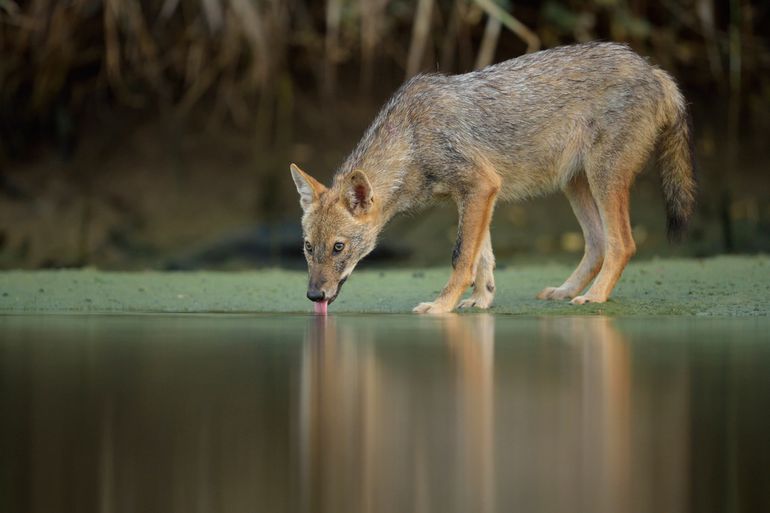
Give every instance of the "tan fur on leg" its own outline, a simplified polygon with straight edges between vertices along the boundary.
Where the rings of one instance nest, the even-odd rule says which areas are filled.
[[[474,289],[472,295],[468,298],[463,300],[459,303],[458,308],[475,308],[486,309],[490,307],[494,299],[495,287],[494,276],[495,260],[491,243],[491,236],[488,228],[478,256],[478,261],[476,265],[476,271],[473,285]]]
[[[635,252],[636,248],[631,232],[629,213],[629,191],[627,186],[619,188],[614,194],[608,193],[600,195],[596,200],[604,230],[605,252],[604,260],[601,270],[589,290],[585,295],[574,297],[572,304],[601,303],[606,301],[620,277],[626,265]]]
[[[474,269],[485,236],[488,232],[496,199],[500,189],[500,178],[491,168],[481,168],[474,190],[457,199],[461,210],[461,226],[459,232],[461,242],[454,270],[447,284],[435,301],[421,303],[412,310],[417,313],[445,313],[453,310],[462,295],[472,282]]]
[[[570,299],[582,292],[591,281],[599,273],[604,259],[604,239],[602,222],[598,209],[591,193],[585,174],[580,174],[571,181],[564,190],[582,230],[585,243],[584,255],[576,269],[564,283],[558,287],[547,287],[538,294],[537,298],[557,300]]]

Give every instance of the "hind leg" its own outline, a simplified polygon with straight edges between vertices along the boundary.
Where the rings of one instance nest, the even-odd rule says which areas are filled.
[[[604,257],[604,240],[602,223],[598,209],[591,193],[587,179],[584,174],[580,174],[571,181],[564,190],[582,230],[585,243],[584,254],[578,266],[562,285],[558,287],[547,287],[538,294],[537,298],[557,300],[570,299],[582,292],[599,271],[602,265]]]
[[[629,213],[629,195],[630,181],[601,186],[591,186],[602,223],[604,238],[604,260],[600,271],[594,282],[585,295],[577,296],[572,300],[572,304],[597,303],[602,303],[606,301],[620,277],[626,265],[635,252],[636,248],[631,232]]]
[[[486,309],[490,307],[493,301],[495,289],[494,275],[495,261],[491,243],[491,239],[489,230],[487,230],[484,240],[480,249],[473,285],[473,292],[469,298],[463,300],[459,303],[458,308],[475,308]]]

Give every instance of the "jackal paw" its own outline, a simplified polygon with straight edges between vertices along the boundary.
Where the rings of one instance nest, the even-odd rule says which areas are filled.
[[[493,297],[491,296],[483,296],[481,295],[477,296],[474,294],[468,298],[463,300],[459,303],[458,308],[462,309],[467,308],[471,308],[488,309],[492,305]]]
[[[571,299],[574,295],[573,291],[560,287],[546,287],[537,295],[537,299],[546,300],[558,300]]]
[[[571,300],[571,304],[576,305],[582,305],[588,303],[602,303],[606,302],[607,298],[603,297],[596,296],[589,294],[585,294],[587,295],[577,296]]]
[[[426,314],[438,314],[447,313],[451,311],[451,309],[446,307],[445,306],[435,302],[423,302],[414,307],[412,311],[415,313]]]

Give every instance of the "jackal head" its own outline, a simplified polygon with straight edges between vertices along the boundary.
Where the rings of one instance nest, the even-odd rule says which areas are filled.
[[[342,286],[360,260],[374,249],[379,229],[374,220],[374,199],[371,184],[363,171],[356,171],[335,182],[329,189],[296,166],[292,164],[290,169],[300,197],[300,202],[303,212],[302,221],[304,252],[308,265],[309,280],[307,296],[311,301],[329,304],[335,300]]]

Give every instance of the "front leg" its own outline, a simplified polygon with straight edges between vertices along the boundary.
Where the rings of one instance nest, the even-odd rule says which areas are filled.
[[[496,197],[500,187],[500,180],[498,175],[492,171],[488,173],[479,173],[478,180],[473,185],[473,189],[456,197],[460,214],[457,245],[453,255],[453,265],[454,269],[448,282],[438,297],[432,302],[421,303],[412,310],[417,313],[445,313],[453,310],[462,295],[472,282],[485,236],[488,232]]]
[[[488,229],[485,235],[478,257],[473,285],[473,292],[469,298],[460,301],[458,308],[473,308],[486,309],[491,306],[494,298],[495,288],[494,274],[495,262],[494,256],[492,248],[490,234]]]

